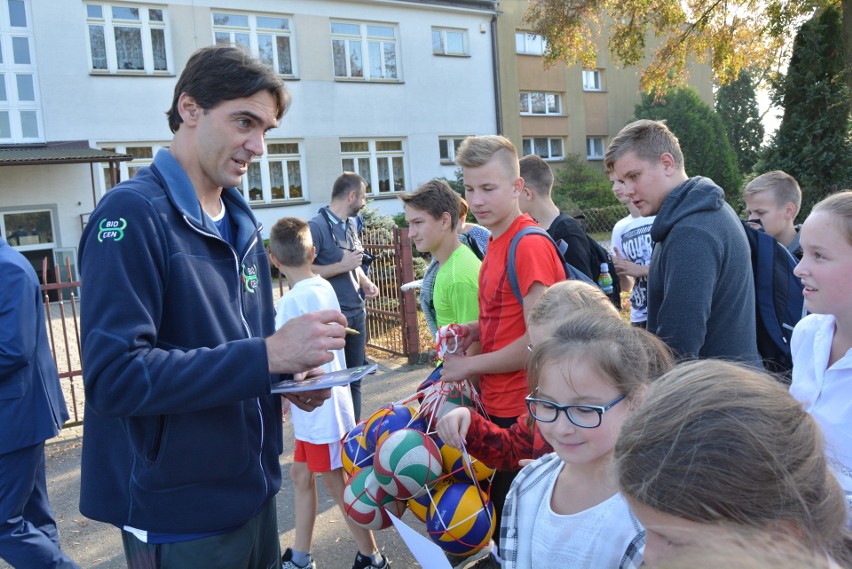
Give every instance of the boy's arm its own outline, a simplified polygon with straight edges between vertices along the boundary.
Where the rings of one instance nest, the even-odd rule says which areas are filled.
[[[500,349],[489,353],[467,356],[448,355],[445,359],[441,379],[447,381],[458,381],[472,376],[486,374],[506,373],[524,369],[527,362],[529,338],[526,332],[514,341]],[[535,281],[524,298],[523,308],[525,320],[532,308],[547,288],[544,284]]]

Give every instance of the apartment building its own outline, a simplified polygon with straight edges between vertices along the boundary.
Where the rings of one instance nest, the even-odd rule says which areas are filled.
[[[623,126],[632,120],[635,106],[640,100],[638,67],[621,68],[613,62],[607,49],[608,39],[604,30],[595,68],[587,70],[578,65],[568,66],[561,62],[545,69],[542,56],[546,45],[541,36],[530,34],[522,21],[529,0],[502,0],[499,7],[498,30],[499,47],[498,58],[501,97],[500,118],[502,132],[525,154],[537,154],[557,168],[567,154],[583,155],[592,164],[602,166],[603,156],[609,142]],[[703,100],[713,106],[712,76],[709,65],[692,65],[688,84],[697,90]],[[649,38],[648,46],[653,47],[653,38]]]
[[[176,0],[171,2],[78,0],[0,0],[0,233],[39,266],[43,257],[74,260],[82,227],[99,198],[119,180],[130,177],[171,141],[165,113],[170,105],[176,79],[189,56],[200,47],[217,43],[243,46],[272,66],[291,90],[294,100],[281,125],[267,134],[267,153],[255,161],[243,181],[242,193],[266,228],[281,216],[309,217],[329,201],[332,183],[342,170],[355,170],[368,179],[370,196],[382,211],[399,212],[398,194],[436,176],[454,177],[454,148],[465,135],[497,132],[495,45],[496,2],[480,0],[291,0]]]

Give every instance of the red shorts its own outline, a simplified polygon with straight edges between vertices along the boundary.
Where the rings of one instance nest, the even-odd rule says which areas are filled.
[[[315,473],[329,472],[342,467],[342,441],[323,444],[315,444],[295,439],[294,462],[306,463],[309,471]]]

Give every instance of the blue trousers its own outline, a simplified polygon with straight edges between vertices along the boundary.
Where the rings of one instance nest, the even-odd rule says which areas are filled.
[[[367,328],[366,323],[366,311],[362,308],[359,312],[345,313],[349,327],[360,332],[358,335],[351,334],[346,335],[345,342],[344,352],[347,368],[356,367],[364,365],[366,361],[365,357]],[[352,398],[355,417],[356,422],[360,421],[361,411],[361,379],[349,384]]]
[[[44,442],[35,445],[0,455],[0,557],[16,568],[39,569],[45,568],[79,569],[78,565],[61,551],[58,532],[48,500],[46,486]]]

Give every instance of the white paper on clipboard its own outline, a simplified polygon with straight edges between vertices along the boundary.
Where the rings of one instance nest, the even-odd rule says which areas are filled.
[[[337,386],[347,385],[362,378],[366,375],[374,371],[378,368],[377,364],[372,364],[335,371],[300,381],[292,380],[286,380],[273,385],[271,391],[273,393],[290,393],[325,389]]]
[[[389,512],[388,515],[399,534],[417,561],[422,567],[430,569],[452,569],[442,549],[428,538],[422,536],[398,518]]]

